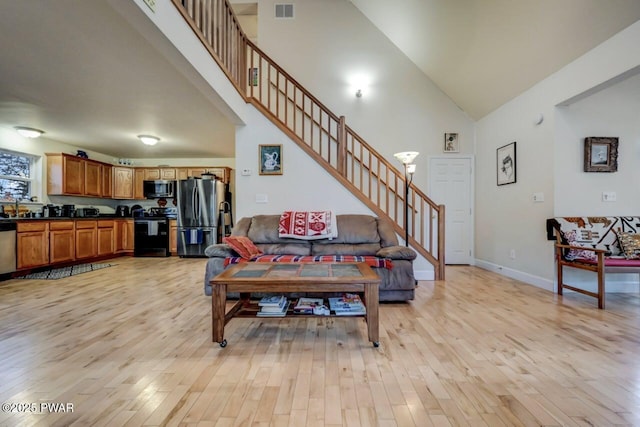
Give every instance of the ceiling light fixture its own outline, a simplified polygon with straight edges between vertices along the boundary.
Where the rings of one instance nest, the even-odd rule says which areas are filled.
[[[138,137],[145,145],[149,145],[152,146],[156,144],[160,141],[160,138],[150,135],[138,135]]]
[[[20,126],[16,126],[15,128],[16,130],[21,136],[29,138],[37,138],[46,132],[43,131],[38,129]]]

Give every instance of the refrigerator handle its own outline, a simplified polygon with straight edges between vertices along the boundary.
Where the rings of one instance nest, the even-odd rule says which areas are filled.
[[[191,206],[192,216],[193,220],[197,222],[196,198],[197,196],[196,189],[196,185],[194,185],[191,189],[192,194],[191,195]],[[192,225],[194,224],[189,224]]]

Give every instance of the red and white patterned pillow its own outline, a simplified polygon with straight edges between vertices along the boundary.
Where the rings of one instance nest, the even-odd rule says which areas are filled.
[[[586,250],[570,249],[564,257],[568,260],[572,260],[579,259],[593,261],[597,261],[597,255],[594,251]],[[563,233],[564,238],[566,239],[569,245],[574,246],[589,247],[576,241],[577,240],[577,234],[576,230],[571,230]]]

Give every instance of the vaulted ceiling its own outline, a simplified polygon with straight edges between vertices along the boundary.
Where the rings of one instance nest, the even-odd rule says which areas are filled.
[[[11,128],[20,124],[44,129],[48,138],[119,158],[234,157],[234,126],[215,108],[214,104],[147,41],[110,4],[116,0],[0,0],[0,128]],[[437,86],[474,119],[480,118],[640,18],[640,1],[636,0],[350,0],[353,4],[425,73]],[[142,145],[134,136],[151,132],[163,140],[152,149]],[[235,5],[244,14],[254,14],[256,2]]]

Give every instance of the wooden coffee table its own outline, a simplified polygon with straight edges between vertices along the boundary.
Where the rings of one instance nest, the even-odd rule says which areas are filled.
[[[366,307],[366,320],[369,340],[375,347],[379,347],[379,285],[381,280],[366,263],[323,263],[245,262],[231,266],[211,280],[212,290],[212,342],[218,342],[222,348],[228,344],[224,336],[224,327],[233,317],[247,317],[254,316],[258,310],[257,304],[250,301],[251,292],[276,293],[307,292],[318,293],[354,292],[363,293],[363,301]],[[240,292],[240,298],[227,313],[226,308],[227,292]],[[313,315],[293,314],[291,307],[287,315],[309,317]]]

